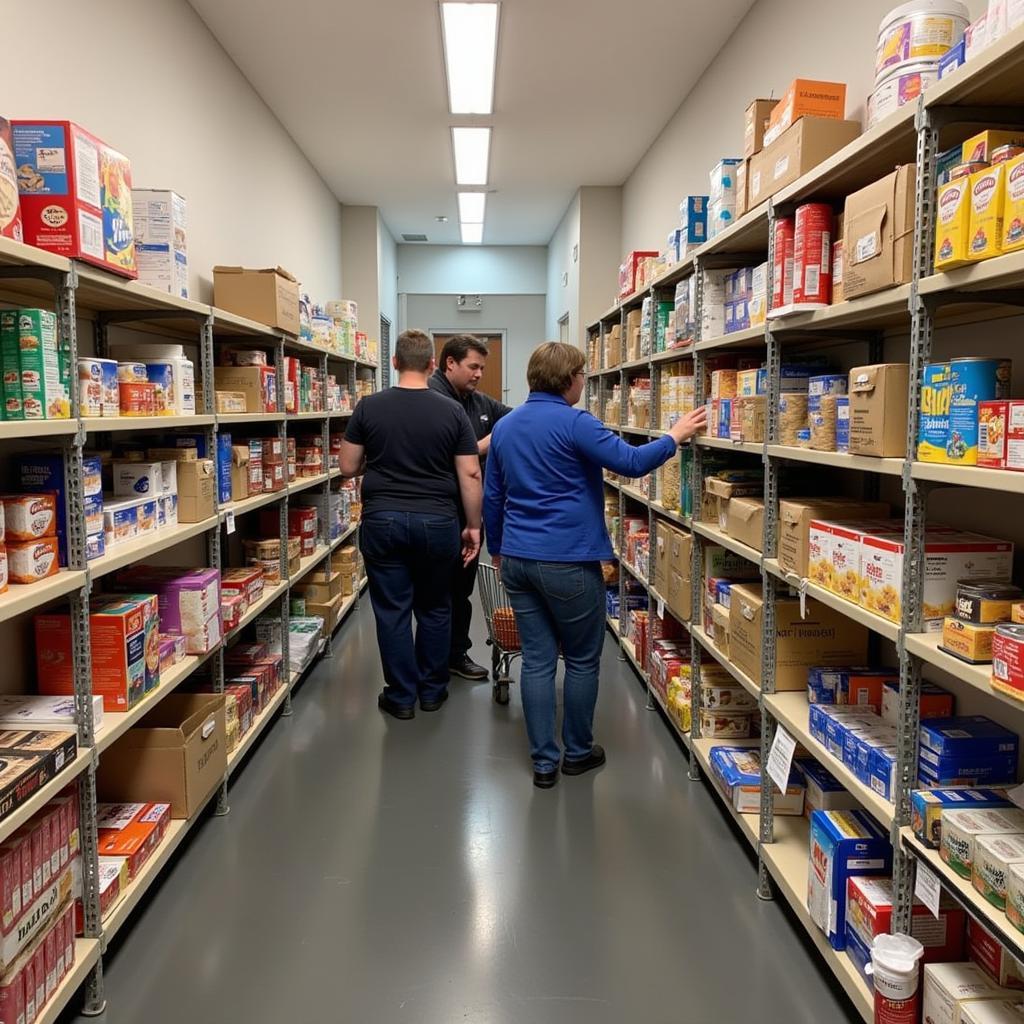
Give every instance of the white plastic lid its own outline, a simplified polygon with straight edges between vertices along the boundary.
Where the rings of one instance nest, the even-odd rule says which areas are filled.
[[[880,23],[879,30],[880,34],[894,22],[915,15],[925,15],[946,13],[961,18],[966,22],[970,22],[970,12],[966,5],[956,0],[912,0],[895,8],[886,15]]]
[[[913,937],[902,934],[887,934],[883,933],[875,937],[871,948],[872,968],[876,963],[888,970],[901,973],[914,971],[924,952],[924,946]]]

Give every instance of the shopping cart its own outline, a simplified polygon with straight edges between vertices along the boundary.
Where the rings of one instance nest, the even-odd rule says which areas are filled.
[[[479,567],[478,579],[480,595],[488,634],[487,644],[491,647],[493,688],[493,700],[500,705],[507,705],[509,701],[509,692],[512,681],[510,674],[512,662],[522,654],[521,642],[514,614],[499,574],[493,564],[481,563]]]

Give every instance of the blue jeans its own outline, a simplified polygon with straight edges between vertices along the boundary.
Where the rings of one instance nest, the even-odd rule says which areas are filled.
[[[418,697],[427,702],[439,700],[446,692],[449,678],[448,662],[451,630],[451,578],[462,548],[457,518],[422,513],[381,511],[364,516],[360,529],[360,544],[366,567],[387,696],[397,705],[412,706]],[[414,641],[412,623],[414,614],[417,627]]]
[[[572,760],[588,757],[593,745],[593,718],[597,697],[600,658],[603,646],[605,622],[604,583],[599,562],[556,563],[504,557],[500,571],[516,617],[523,648],[521,689],[524,712],[535,770],[548,773],[558,767],[561,752],[556,738],[557,705],[555,679],[560,646],[565,662],[562,738],[566,758]]]

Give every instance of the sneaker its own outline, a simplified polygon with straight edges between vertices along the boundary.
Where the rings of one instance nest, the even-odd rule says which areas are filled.
[[[415,718],[415,709],[411,706],[401,705],[395,702],[382,691],[378,696],[378,707],[382,710],[398,720],[409,720]]]
[[[599,744],[594,744],[590,754],[584,758],[571,760],[564,757],[561,770],[563,774],[572,776],[581,774],[604,765],[606,761],[606,756],[603,748]]]
[[[450,663],[449,668],[450,674],[471,681],[482,681],[487,679],[490,673],[486,668],[474,662],[467,654],[462,658]]]
[[[535,769],[533,775],[533,782],[535,787],[545,789],[553,788],[557,781],[558,775],[557,769],[553,769],[547,772],[540,772]]]

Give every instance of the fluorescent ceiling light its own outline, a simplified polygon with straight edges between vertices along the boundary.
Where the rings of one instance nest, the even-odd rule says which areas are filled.
[[[461,223],[461,239],[463,244],[481,244],[483,233],[483,223]]]
[[[458,196],[459,218],[462,223],[482,223],[484,218],[486,199],[486,193],[480,192],[459,192]]]
[[[498,3],[446,3],[441,3],[441,13],[450,110],[451,114],[491,114],[493,109],[498,11]]]
[[[462,186],[482,186],[487,184],[488,174],[490,136],[491,129],[487,127],[452,127],[452,139],[455,164],[456,184]]]

